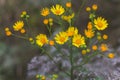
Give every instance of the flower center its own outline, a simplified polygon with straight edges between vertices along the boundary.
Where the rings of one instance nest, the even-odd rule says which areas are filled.
[[[61,42],[64,42],[65,40],[64,36],[63,38],[62,36],[60,39]]]
[[[97,24],[99,28],[103,27],[103,26],[102,22],[98,22],[98,24]]]
[[[41,41],[44,45],[46,42],[46,41],[43,37],[43,39],[41,39]]]
[[[56,10],[56,14],[60,14],[60,10]]]
[[[75,43],[78,44],[82,43],[81,42],[80,39],[77,39]]]

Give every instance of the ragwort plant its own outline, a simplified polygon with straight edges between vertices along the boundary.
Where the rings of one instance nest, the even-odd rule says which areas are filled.
[[[91,7],[87,7],[85,11],[89,13],[89,21],[85,30],[84,29],[84,34],[80,33],[77,27],[74,26],[74,22],[76,18],[79,14],[81,9],[85,2],[84,1],[78,13],[75,13],[72,9],[72,5],[71,1],[68,2],[65,3],[67,4],[57,4],[53,5],[50,7],[46,7],[40,10],[40,14],[44,19],[43,18],[43,23],[46,27],[49,33],[48,37],[46,34],[41,33],[37,35],[34,37],[28,37],[27,33],[25,29],[26,25],[24,24],[29,25],[28,21],[29,17],[28,13],[25,11],[22,12],[21,16],[21,20],[16,21],[13,26],[13,30],[16,32],[20,32],[21,34],[25,34],[25,36],[17,35],[12,32],[9,27],[6,27],[5,30],[6,36],[14,36],[16,37],[25,39],[29,41],[33,44],[36,44],[41,49],[41,53],[43,53],[49,57],[56,65],[58,68],[59,69],[71,79],[69,80],[75,80],[74,73],[78,68],[79,70],[92,59],[96,56],[99,55],[110,58],[111,59],[115,57],[114,53],[113,52],[106,54],[102,54],[109,50],[109,49],[108,45],[103,41],[106,41],[108,39],[108,35],[106,34],[102,34],[101,32],[106,29],[108,28],[108,23],[106,19],[100,16],[96,15],[96,10],[97,12],[98,6],[95,4],[94,3]],[[53,47],[59,52],[57,53],[61,55],[61,57],[65,57],[70,63],[70,68],[66,70],[62,70],[62,67],[59,66],[57,62],[53,59],[54,56],[47,52],[45,47]],[[54,23],[60,26],[61,30],[57,33],[54,35],[53,36],[54,31],[53,29]],[[39,75],[39,74],[35,77],[39,80],[45,80],[48,78],[44,75]],[[51,80],[55,80],[57,79],[59,75],[58,76],[54,74],[50,79]],[[61,49],[62,49],[65,48],[69,53],[66,57],[65,54]],[[81,58],[81,61],[78,61],[79,58]]]

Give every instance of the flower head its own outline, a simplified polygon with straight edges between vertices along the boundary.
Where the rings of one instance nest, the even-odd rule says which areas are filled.
[[[54,45],[54,41],[52,40],[50,40],[49,43],[50,46],[53,46]]]
[[[67,2],[66,5],[66,7],[70,8],[72,6],[71,2]]]
[[[50,12],[48,8],[43,8],[41,12],[42,17],[43,16],[46,16],[50,14]]]
[[[18,31],[22,29],[24,25],[24,22],[22,21],[18,21],[13,25],[13,29],[16,31]]]
[[[105,44],[101,44],[100,49],[103,53],[104,52],[108,50],[108,46]]]
[[[19,31],[22,33],[22,34],[26,32],[24,28]]]
[[[49,21],[48,19],[44,19],[43,22],[46,26],[47,25]]]
[[[87,28],[90,29],[92,29],[92,23],[90,22],[88,22]]]
[[[61,18],[66,21],[69,22],[70,22],[73,17],[74,17],[74,13],[72,13],[72,14],[67,16],[63,15]]]
[[[88,38],[92,38],[94,35],[94,31],[89,29],[87,30],[85,30],[85,36]]]
[[[74,35],[72,41],[72,45],[77,46],[75,47],[79,47],[85,45],[85,38],[80,35],[81,34],[76,34],[78,35]]]
[[[9,31],[4,32],[6,33],[6,36],[11,36],[13,34],[11,33],[13,32]]]
[[[104,34],[103,37],[104,40],[108,39],[108,35]]]
[[[112,59],[116,56],[112,53],[109,53],[108,56],[108,58]]]
[[[87,12],[91,11],[91,9],[92,8],[88,7],[86,9]]]
[[[97,45],[93,45],[92,47],[92,51],[93,49],[94,51],[98,49]]]
[[[36,44],[41,47],[45,44],[49,43],[48,42],[47,36],[44,34],[40,34],[36,36]]]
[[[107,20],[103,19],[105,18],[99,17],[96,19],[94,19],[94,21],[95,27],[99,30],[103,30],[107,28],[108,26]]]
[[[98,6],[95,4],[93,4],[92,7],[93,10],[97,10]]]
[[[66,41],[67,43],[68,37],[66,32],[59,32],[59,34],[56,34],[56,35],[55,39],[56,43],[60,44],[64,44]]]
[[[66,31],[68,36],[72,36],[78,34],[78,29],[74,27],[69,27],[67,31]]]
[[[84,55],[88,52],[86,50],[82,50],[81,54],[82,53]]]
[[[57,4],[54,6],[52,6],[51,11],[53,14],[61,16],[59,15],[62,15],[65,11],[65,10],[61,5]]]

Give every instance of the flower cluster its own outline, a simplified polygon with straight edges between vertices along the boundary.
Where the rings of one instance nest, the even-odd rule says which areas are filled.
[[[96,13],[98,6],[95,4],[92,5],[92,7],[87,7],[86,10],[89,14],[89,21],[86,27],[83,32],[84,33],[80,33],[78,27],[75,27],[74,24],[74,20],[72,20],[78,16],[72,9],[72,3],[70,2],[68,2],[64,5],[59,4],[53,5],[50,8],[46,7],[42,9],[41,8],[40,14],[44,19],[43,18],[43,23],[49,31],[50,35],[48,37],[46,34],[40,33],[34,37],[26,38],[33,44],[34,44],[38,45],[43,52],[45,52],[44,48],[47,46],[51,47],[51,46],[57,49],[58,45],[60,47],[66,46],[66,48],[70,54],[68,56],[70,60],[71,66],[70,72],[71,80],[73,80],[73,71],[75,70],[72,68],[78,66],[74,60],[75,59],[77,59],[78,55],[80,55],[83,61],[81,62],[85,64],[87,58],[87,62],[88,62],[94,57],[97,55],[102,55],[100,56],[106,55],[102,53],[109,51],[109,46],[104,42],[108,39],[108,35],[106,34],[102,34],[101,32],[106,29],[108,28],[108,23],[106,19],[100,16],[97,16]],[[21,21],[17,21],[13,26],[14,31],[20,31],[21,33],[25,33],[24,24],[24,20],[19,20]],[[58,24],[62,30],[58,32],[54,35],[52,35],[53,34],[52,29],[54,25],[54,23]],[[23,18],[27,21],[29,17],[30,16],[26,13],[28,12],[23,11],[21,15],[21,18]],[[13,35],[12,34],[8,27],[4,29],[7,36]],[[111,59],[115,57],[114,53],[112,52],[110,53],[108,53],[107,57]],[[37,75],[37,79],[38,78],[41,80],[46,80],[46,77],[42,75]],[[54,74],[53,77],[51,80],[56,80],[57,77]],[[51,59],[53,60],[49,53],[47,54],[50,58]],[[79,53],[76,57],[74,54],[76,54]],[[57,63],[54,60],[55,64]],[[53,36],[51,38],[51,35]],[[76,51],[74,51],[75,49]],[[75,53],[73,52],[77,52]]]

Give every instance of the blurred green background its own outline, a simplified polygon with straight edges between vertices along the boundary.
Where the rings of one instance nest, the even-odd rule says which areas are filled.
[[[13,28],[12,27],[13,23],[18,20],[19,20],[21,12],[25,10],[26,11],[30,14],[30,18],[29,20],[31,29],[33,30],[32,35],[36,35],[41,32],[43,33],[47,33],[47,31],[45,27],[43,26],[40,15],[40,9],[44,7],[45,6],[51,5],[55,3],[60,0],[0,0],[0,80],[24,80],[26,79],[27,71],[27,65],[32,58],[32,57],[40,54],[40,52],[38,48],[34,46],[31,45],[28,41],[14,37],[6,37],[4,32],[4,28],[7,27]],[[97,4],[99,7],[97,14],[100,16],[102,16],[107,19],[109,24],[109,28],[102,33],[106,33],[109,35],[109,39],[107,43],[108,43],[113,47],[116,49],[116,48],[120,47],[120,0],[87,0],[87,1],[82,10],[78,18],[75,23],[75,26],[77,26],[81,32],[86,26],[88,21],[88,14],[85,10],[86,5],[87,6],[91,6],[93,4]],[[83,0],[72,0],[73,5],[72,3],[73,9],[76,13],[77,12]],[[68,0],[61,0],[62,2],[66,2]]]

